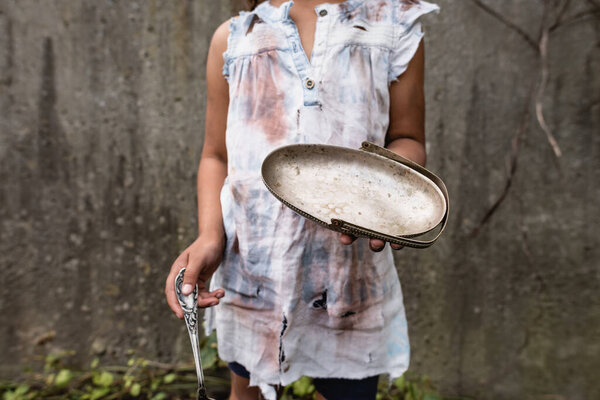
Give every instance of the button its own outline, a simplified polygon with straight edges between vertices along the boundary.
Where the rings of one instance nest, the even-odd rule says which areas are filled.
[[[308,89],[313,89],[315,85],[315,81],[309,78],[305,81],[305,87]]]
[[[319,15],[322,17],[326,16],[328,13],[326,9],[322,9],[321,11],[320,9]]]

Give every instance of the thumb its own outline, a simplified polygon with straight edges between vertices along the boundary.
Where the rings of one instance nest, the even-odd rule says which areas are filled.
[[[194,288],[197,283],[200,270],[200,264],[197,260],[190,259],[184,274],[184,278],[182,288],[182,294],[187,295],[191,294],[193,292]]]

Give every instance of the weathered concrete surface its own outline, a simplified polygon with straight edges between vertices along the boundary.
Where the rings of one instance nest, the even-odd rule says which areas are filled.
[[[77,351],[73,362],[83,364],[96,352],[108,362],[123,360],[129,348],[149,358],[170,362],[190,357],[183,324],[171,316],[162,295],[163,280],[173,259],[195,236],[195,174],[202,144],[204,113],[204,66],[211,33],[239,4],[226,1],[65,1],[0,0],[0,285],[0,375],[15,375],[37,355],[68,348]],[[550,30],[548,45],[549,81],[541,98],[547,122],[564,155],[556,158],[535,118],[534,95],[541,76],[541,57],[536,47],[542,22],[552,25],[560,8],[557,1],[481,0],[498,12],[496,17],[473,1],[439,0],[443,12],[427,18],[427,107],[429,167],[446,179],[451,196],[451,221],[442,239],[428,251],[405,249],[396,257],[405,294],[412,346],[412,370],[428,374],[442,391],[482,399],[561,399],[578,400],[600,398],[600,320],[598,231],[600,187],[600,30],[596,0],[578,0],[568,3],[561,26]],[[507,195],[476,235],[471,234],[505,187],[513,140],[520,132],[515,171]],[[571,21],[571,16],[592,9],[596,14]],[[515,25],[532,39],[533,45],[514,29]],[[53,340],[42,340],[44,333],[57,332]]]
[[[163,282],[173,260],[195,234],[195,175],[203,138],[206,53],[213,30],[231,14],[231,3],[207,1],[0,1],[0,13],[1,212],[1,238],[0,355],[2,374],[15,372],[14,363],[27,363],[32,355],[58,349],[75,349],[77,363],[89,359],[91,352],[104,353],[106,358],[123,358],[126,350],[131,348],[148,357],[174,361],[187,357],[189,345],[181,322],[172,317],[163,298]],[[39,336],[55,329],[57,337],[44,348],[32,345]]]

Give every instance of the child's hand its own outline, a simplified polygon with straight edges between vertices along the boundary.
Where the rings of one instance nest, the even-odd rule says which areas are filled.
[[[204,308],[217,305],[219,301],[225,294],[224,289],[218,289],[212,292],[208,291],[206,284],[221,262],[223,256],[224,244],[224,239],[211,238],[206,235],[201,235],[186,249],[181,254],[175,261],[172,266],[166,281],[165,290],[165,295],[169,306],[179,319],[183,319],[183,311],[180,306],[176,296],[174,285],[175,279],[177,275],[182,268],[186,268],[182,289],[182,293],[187,295],[192,292],[195,284],[198,284],[198,306]]]
[[[386,242],[378,239],[369,239],[369,245],[370,249],[375,252],[379,252],[383,250]],[[340,240],[343,244],[348,245],[352,244],[357,238],[355,236],[344,234],[340,234]],[[390,243],[390,245],[393,249],[398,250],[403,248],[403,246],[398,244]]]

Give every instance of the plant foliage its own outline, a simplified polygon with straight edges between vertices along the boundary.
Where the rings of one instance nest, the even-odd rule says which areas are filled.
[[[72,399],[77,400],[144,399],[155,400],[178,399],[194,399],[196,386],[196,376],[193,364],[172,365],[155,362],[134,356],[129,359],[126,366],[102,366],[98,358],[94,359],[87,370],[69,368],[67,361],[73,352],[52,353],[45,357],[43,372],[27,372],[21,381],[0,382],[0,400]],[[444,400],[427,378],[407,375],[390,383],[382,380],[376,400]],[[227,397],[229,383],[227,365],[218,358],[216,338],[214,334],[201,340],[201,355],[205,373],[206,382],[210,394],[218,399]],[[306,400],[315,398],[315,388],[310,378],[304,377],[283,389],[281,400]]]

